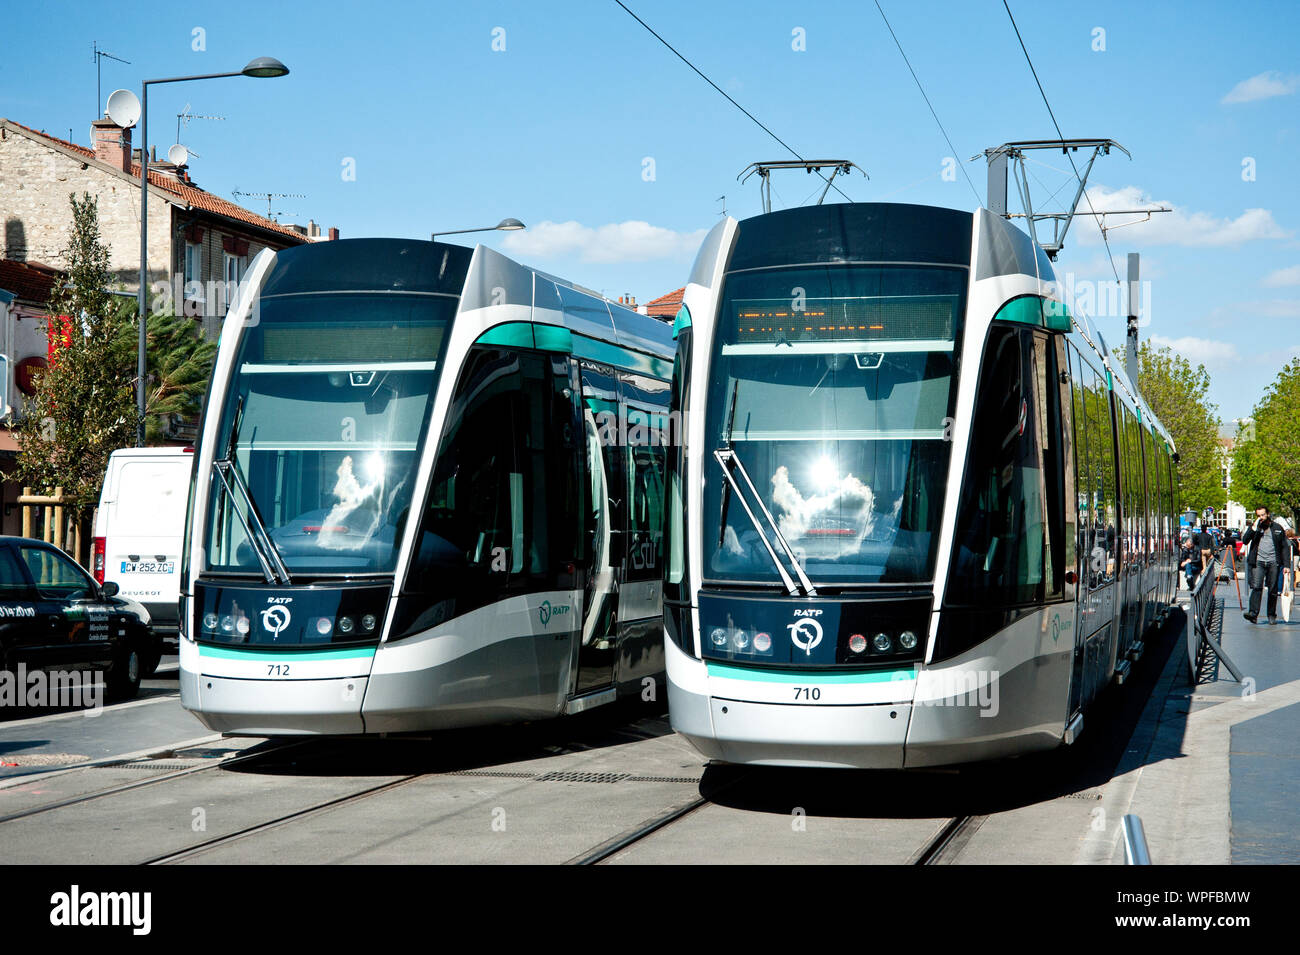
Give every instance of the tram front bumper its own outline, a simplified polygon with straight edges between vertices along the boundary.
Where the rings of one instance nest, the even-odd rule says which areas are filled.
[[[204,725],[218,732],[255,736],[304,735],[347,735],[364,733],[361,707],[369,677],[360,673],[369,670],[370,659],[362,654],[356,659],[307,660],[303,655],[221,653],[215,656],[209,647],[201,649],[182,638],[180,650],[180,675],[181,703]],[[285,675],[267,678],[268,669],[277,672]]]
[[[687,656],[670,641],[666,648],[670,719],[673,727],[706,757],[741,764],[876,769],[899,769],[903,767],[904,747],[911,710],[912,682],[895,681],[873,688],[881,702],[858,703],[812,702],[780,702],[778,698],[794,692],[793,685],[768,686],[754,685],[751,699],[737,699],[735,680],[711,678],[705,663]],[[753,698],[765,694],[766,700]]]

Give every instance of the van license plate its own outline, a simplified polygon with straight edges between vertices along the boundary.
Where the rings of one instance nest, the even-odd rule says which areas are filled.
[[[121,573],[171,574],[175,571],[175,561],[121,561]]]

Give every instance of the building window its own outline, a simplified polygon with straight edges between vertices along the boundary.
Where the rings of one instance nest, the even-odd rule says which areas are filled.
[[[201,272],[201,256],[202,248],[201,244],[187,242],[184,247],[184,274],[183,297],[186,304],[185,314],[194,315],[201,314],[197,307],[205,301]]]
[[[227,311],[234,299],[237,287],[244,271],[244,262],[242,257],[226,254],[224,260],[225,301]]]

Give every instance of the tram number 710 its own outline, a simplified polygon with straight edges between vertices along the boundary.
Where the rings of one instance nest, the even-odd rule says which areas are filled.
[[[807,700],[816,701],[821,699],[821,691],[819,687],[794,687],[794,700]]]

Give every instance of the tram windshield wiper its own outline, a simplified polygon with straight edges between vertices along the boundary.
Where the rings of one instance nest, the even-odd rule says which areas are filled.
[[[725,479],[753,525],[779,574],[784,585],[791,596],[800,596],[799,586],[806,596],[817,596],[817,591],[799,563],[792,549],[779,528],[773,516],[762,500],[740,459],[732,448],[719,448],[712,453],[721,467]],[[751,508],[733,473],[733,468],[741,476],[748,487],[754,501],[770,526],[778,545],[782,550],[799,580],[799,585],[795,584],[778,557],[766,532]]]
[[[257,558],[267,582],[289,584],[293,581],[277,547],[266,529],[250,490],[239,469],[235,456],[239,427],[242,422],[243,400],[242,395],[237,403],[225,457],[213,462],[213,471],[230,500],[232,508],[245,530],[250,546]]]

